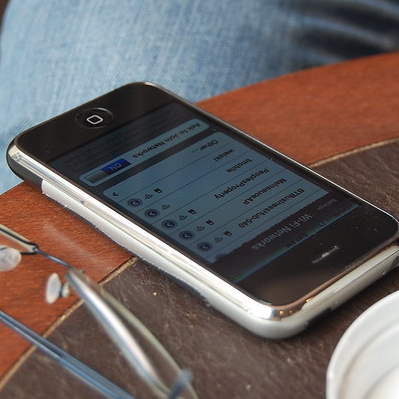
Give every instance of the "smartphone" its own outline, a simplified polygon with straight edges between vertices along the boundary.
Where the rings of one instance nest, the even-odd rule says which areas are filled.
[[[269,338],[283,338],[299,333],[320,316],[330,311],[399,264],[398,222],[390,215],[257,140],[164,89],[151,83],[134,83],[122,87],[18,135],[9,146],[7,156],[10,167],[17,175],[34,184],[46,195],[84,218],[115,241],[196,293],[209,304],[239,324],[258,335]]]

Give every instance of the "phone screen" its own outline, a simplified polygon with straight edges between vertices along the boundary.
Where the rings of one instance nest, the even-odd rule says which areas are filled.
[[[384,213],[291,162],[277,152],[260,145],[252,139],[178,101],[172,100],[132,121],[107,132],[49,161],[50,166],[116,210],[206,267],[255,296],[274,303],[287,303],[343,271],[350,264],[392,233],[392,226],[386,231],[387,226],[378,219]],[[382,230],[376,234],[376,225]]]

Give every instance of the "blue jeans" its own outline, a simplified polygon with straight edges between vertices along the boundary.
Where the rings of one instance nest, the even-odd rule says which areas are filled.
[[[67,0],[11,0],[5,17],[1,41],[0,66],[0,152],[4,154],[8,143],[19,132],[121,85],[134,81],[149,80],[160,84],[190,100],[197,101],[239,87],[305,68],[342,61],[348,59],[397,49],[399,40],[399,3],[393,0]],[[9,172],[4,155],[0,158],[1,192],[20,181]]]

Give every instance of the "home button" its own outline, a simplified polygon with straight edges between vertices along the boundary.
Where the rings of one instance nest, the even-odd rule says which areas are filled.
[[[79,113],[76,117],[76,121],[82,126],[88,128],[98,128],[103,127],[108,125],[112,122],[113,118],[113,114],[109,110],[102,108],[91,108],[83,111]]]

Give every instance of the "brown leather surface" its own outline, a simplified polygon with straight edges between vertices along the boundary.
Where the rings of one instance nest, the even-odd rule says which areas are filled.
[[[275,341],[258,338],[206,306],[197,298],[142,262],[138,261],[105,284],[106,289],[112,293],[136,314],[158,337],[182,366],[192,368],[195,377],[194,384],[200,398],[302,399],[325,398],[325,375],[329,360],[336,344],[346,329],[355,318],[376,301],[399,288],[399,270],[395,270],[335,311],[317,322],[307,331],[291,339]],[[399,141],[373,146],[315,166],[316,170],[399,217],[399,205],[396,197],[399,184]],[[62,346],[141,398],[147,398],[146,394],[136,390],[137,380],[93,320],[88,316],[84,307],[80,307],[63,322],[50,336],[51,340]],[[32,397],[39,398],[100,398],[101,396],[89,390],[39,353],[34,353],[23,365],[0,393],[0,398],[15,399]]]
[[[246,87],[212,98],[200,105],[275,148],[303,163],[308,164],[350,150],[384,140],[398,137],[399,114],[399,53],[393,53],[302,71]]]

